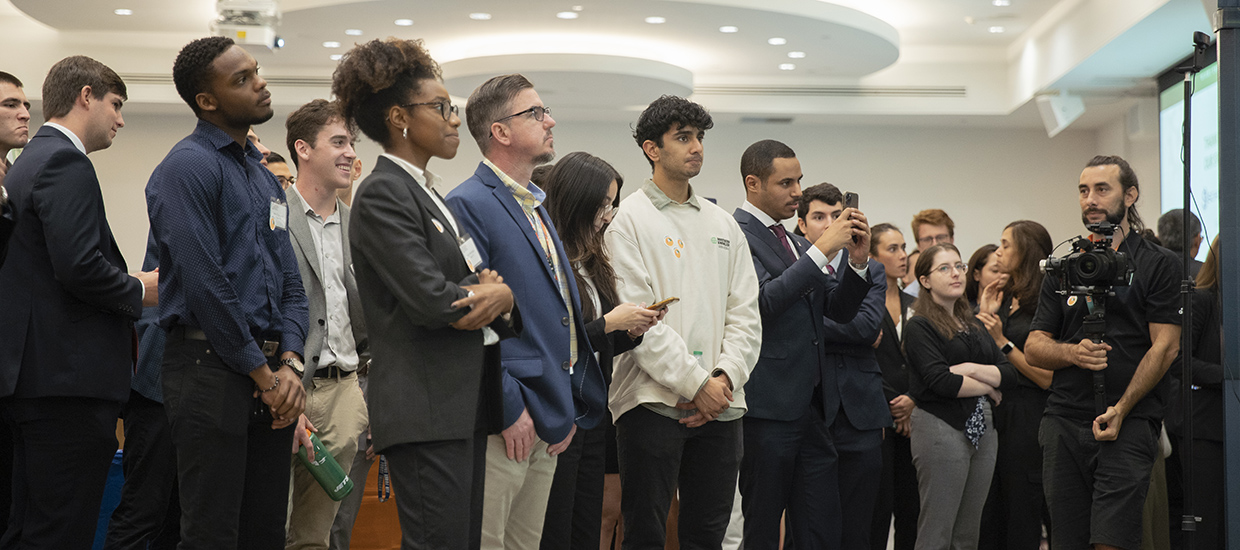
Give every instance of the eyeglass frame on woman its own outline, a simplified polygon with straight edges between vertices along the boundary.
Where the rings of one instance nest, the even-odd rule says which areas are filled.
[[[596,215],[597,218],[604,218],[617,210],[618,210],[618,206],[611,203],[607,203],[598,210],[600,211]]]
[[[969,266],[963,262],[957,262],[953,264],[949,263],[935,267],[932,271],[945,276],[950,276],[953,269],[959,271],[961,275],[966,274]]]
[[[439,110],[444,121],[450,120],[452,114],[459,116],[459,107],[453,104],[449,101],[444,101],[439,101],[414,103],[401,105],[401,108],[407,108],[419,106],[436,106]],[[444,105],[448,107],[445,109]]]

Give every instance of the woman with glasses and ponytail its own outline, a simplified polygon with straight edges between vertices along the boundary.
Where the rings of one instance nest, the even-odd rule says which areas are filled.
[[[608,162],[584,152],[573,152],[557,162],[544,177],[542,187],[547,195],[546,208],[564,246],[581,296],[586,332],[608,386],[611,382],[613,357],[637,346],[643,334],[661,318],[666,310],[651,311],[643,304],[617,303],[616,280],[603,240],[603,231],[615,214],[623,179]],[[605,492],[605,475],[611,479],[607,496],[618,512],[619,498],[619,474],[614,425],[608,411],[606,420],[593,429],[579,430],[567,449],[558,459],[545,517],[540,545],[542,550],[591,548],[600,544]]]
[[[916,546],[917,550],[968,549],[977,548],[980,521],[993,473],[998,445],[990,408],[1001,400],[1000,390],[1015,384],[1015,372],[987,331],[975,317],[964,295],[967,268],[954,245],[945,243],[928,247],[918,259],[914,270],[922,289],[914,305],[915,314],[903,331],[905,351],[910,365],[910,393],[917,404],[911,415],[911,451],[918,478],[920,509]]]

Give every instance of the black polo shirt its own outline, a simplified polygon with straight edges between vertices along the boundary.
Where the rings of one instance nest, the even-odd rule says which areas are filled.
[[[1104,341],[1113,347],[1107,356],[1108,366],[1104,371],[1108,405],[1114,405],[1123,396],[1138,366],[1152,344],[1148,327],[1148,323],[1181,324],[1179,287],[1180,269],[1172,253],[1143,239],[1136,233],[1130,231],[1117,250],[1128,254],[1135,269],[1131,286],[1114,288],[1115,296],[1108,298],[1106,304],[1106,334]],[[1030,329],[1048,332],[1057,341],[1074,344],[1085,338],[1082,324],[1088,310],[1084,297],[1057,295],[1058,280],[1047,276],[1044,281],[1036,315]],[[1074,365],[1055,371],[1045,413],[1090,422],[1096,417],[1092,387],[1092,371]],[[1165,377],[1129,412],[1128,417],[1162,420],[1167,383]]]

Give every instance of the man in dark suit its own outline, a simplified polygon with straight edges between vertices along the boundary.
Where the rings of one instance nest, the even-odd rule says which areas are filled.
[[[834,482],[836,452],[829,432],[839,403],[835,370],[825,363],[823,315],[845,324],[853,319],[871,284],[872,270],[863,260],[868,257],[869,230],[863,213],[850,209],[834,227],[811,241],[787,233],[781,222],[797,213],[802,171],[793,151],[779,141],[765,140],[751,145],[742,156],[741,169],[748,200],[733,214],[747,238],[759,283],[759,308],[764,330],[760,358],[746,386],[749,409],[744,418],[744,448],[739,480],[744,514],[745,545],[747,549],[779,548],[781,518],[786,509],[791,538],[806,548],[836,548],[839,544],[840,505]],[[855,258],[838,278],[827,273],[827,259],[847,246]]]
[[[823,387],[826,393],[836,393],[828,402],[838,403],[838,408],[826,409],[826,417],[830,423],[830,435],[837,455],[835,476],[830,480],[835,486],[842,514],[838,516],[842,549],[869,549],[870,523],[881,479],[882,451],[882,428],[892,426],[892,417],[882,390],[882,373],[875,354],[885,310],[886,274],[882,264],[870,258],[868,262],[872,283],[854,319],[847,323],[840,323],[830,318],[824,318],[824,345],[826,369],[835,372],[835,385]],[[804,189],[798,209],[798,228],[810,239],[815,239],[845,219],[842,194],[833,184],[823,183]],[[839,279],[844,263],[856,261],[849,247],[828,260],[833,272],[830,277]]]
[[[29,134],[30,104],[25,95],[21,81],[11,74],[0,71],[0,267],[5,261],[9,239],[15,223],[13,212],[4,187],[4,177],[10,165],[7,157],[12,149],[24,148],[27,143]],[[8,480],[1,482],[0,489],[8,485]],[[0,459],[0,464],[5,463],[10,459],[6,457]],[[7,517],[7,513],[0,513],[0,517]],[[3,508],[0,512],[7,512],[7,508]],[[7,467],[0,472],[8,471]]]
[[[502,272],[521,305],[524,330],[520,338],[501,342],[504,404],[503,433],[489,438],[482,548],[533,547],[538,546],[558,454],[568,447],[579,423],[585,429],[596,427],[606,408],[606,387],[585,331],[575,279],[563,246],[542,203],[546,195],[529,180],[534,167],[555,157],[551,129],[555,123],[530,82],[520,75],[504,75],[488,80],[472,93],[466,109],[469,128],[485,157],[473,176],[449,193],[447,201],[462,224],[462,229],[474,238],[481,259],[478,265]]]
[[[440,80],[438,67],[418,41],[391,39],[360,44],[341,63],[333,78],[333,90],[349,120],[385,149],[370,175],[359,184],[350,217],[350,241],[358,289],[367,323],[374,365],[367,388],[374,448],[389,460],[404,549],[478,549],[481,530],[487,433],[499,432],[500,387],[498,339],[514,337],[521,327],[511,291],[493,271],[479,268],[472,240],[435,190],[443,181],[426,168],[430,157],[453,159],[459,146],[457,110]],[[373,86],[370,76],[381,70],[397,76],[382,87]]]
[[[312,427],[325,448],[343,468],[350,465],[357,451],[359,436],[367,429],[367,411],[358,380],[358,371],[369,361],[365,323],[353,271],[348,228],[349,208],[337,198],[336,191],[350,185],[350,170],[356,156],[353,147],[354,136],[336,104],[317,98],[290,114],[286,123],[288,148],[301,177],[285,189],[290,210],[289,233],[309,303],[309,325],[305,348],[307,367],[302,379],[310,406],[301,416],[295,436],[295,447],[306,446],[308,458],[313,456],[313,445],[305,430]],[[293,494],[286,549],[327,548],[331,527],[340,503],[326,493],[306,467],[293,457]],[[360,491],[363,480],[355,480],[355,491]]]
[[[143,307],[157,304],[157,273],[129,274],[106,219],[100,185],[87,153],[107,148],[123,123],[120,110],[127,96],[125,85],[115,72],[93,59],[75,55],[54,64],[45,80],[42,94],[45,123],[4,178],[17,219],[8,260],[0,272],[0,288],[23,290],[7,293],[0,314],[0,405],[14,436],[13,508],[1,546],[8,548],[87,548],[92,541],[108,470],[117,445],[114,427],[123,402],[127,399],[135,349],[134,323]]]

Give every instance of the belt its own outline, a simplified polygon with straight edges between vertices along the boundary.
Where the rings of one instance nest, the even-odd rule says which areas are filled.
[[[204,332],[198,328],[184,325],[180,325],[171,329],[170,334],[176,334],[179,332],[183,338],[189,340],[208,341]],[[264,356],[270,358],[274,358],[279,350],[279,342],[260,339],[255,339],[256,344],[259,346]]]
[[[349,371],[343,370],[333,364],[332,366],[323,367],[318,369],[314,372],[314,378],[328,378],[332,379],[339,378],[344,378],[354,373],[356,371]]]

